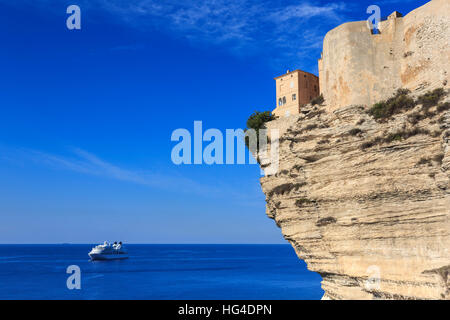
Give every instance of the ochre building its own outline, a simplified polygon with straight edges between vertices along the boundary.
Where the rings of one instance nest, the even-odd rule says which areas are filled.
[[[319,78],[313,74],[299,70],[289,71],[289,70],[284,74],[275,78],[276,84],[276,109],[272,112],[277,116],[282,117],[300,113],[300,107],[305,104],[309,103],[312,99],[318,96],[320,92],[319,85]]]

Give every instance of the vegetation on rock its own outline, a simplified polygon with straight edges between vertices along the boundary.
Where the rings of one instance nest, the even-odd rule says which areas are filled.
[[[323,94],[318,95],[320,96],[314,98],[310,101],[311,105],[321,105],[325,100],[323,96]]]
[[[260,111],[255,111],[248,119],[246,123],[247,127],[247,131],[249,129],[253,129],[258,133],[260,129],[264,129],[265,127],[265,123],[276,119],[277,117],[274,115],[269,111],[259,112]]]
[[[428,91],[428,92],[418,97],[417,101],[415,102],[418,104],[422,104],[423,108],[429,108],[438,104],[439,101],[443,98],[445,94],[445,90],[442,88],[437,88],[432,91]]]
[[[259,150],[259,131],[260,129],[264,129],[266,128],[265,124],[270,121],[277,119],[278,118],[274,115],[273,115],[271,111],[266,111],[262,112],[256,111],[252,114],[251,114],[246,123],[247,128],[246,128],[245,132],[247,132],[247,130],[252,129],[256,131],[257,143],[257,150]],[[249,146],[249,139],[247,136],[245,139],[245,143],[248,148]]]
[[[395,141],[400,141],[405,140],[413,136],[421,134],[426,135],[430,134],[430,131],[428,129],[418,128],[413,128],[411,129],[399,130],[395,132],[391,133],[384,137],[379,136],[371,140],[366,142],[361,145],[361,149],[366,149],[380,144],[387,143]]]
[[[398,89],[394,96],[386,100],[376,103],[369,109],[368,113],[376,120],[384,120],[389,118],[396,114],[413,109],[416,105],[422,105],[421,110],[409,115],[408,119],[411,123],[415,124],[424,119],[431,118],[444,111],[450,110],[450,103],[448,102],[438,104],[446,94],[446,91],[442,88],[438,88],[431,91],[429,91],[422,95],[415,100],[409,96],[410,91],[406,89]],[[429,110],[436,105],[437,107],[435,112]]]
[[[324,217],[326,218],[319,219],[316,224],[316,226],[320,227],[323,226],[333,223],[335,223],[338,221],[333,217]]]
[[[398,89],[394,96],[386,100],[384,100],[374,104],[368,111],[371,116],[378,120],[386,119],[389,118],[395,114],[414,108],[416,104],[413,98],[409,97],[410,90],[406,89]]]

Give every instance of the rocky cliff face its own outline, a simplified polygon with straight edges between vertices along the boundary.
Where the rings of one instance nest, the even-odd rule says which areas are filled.
[[[280,159],[278,173],[261,178],[262,189],[266,196],[268,216],[276,221],[286,239],[291,243],[299,257],[306,261],[309,269],[319,273],[323,278],[324,299],[449,299],[450,245],[450,109],[433,107],[425,113],[421,105],[383,121],[377,121],[367,113],[367,107],[349,106],[330,111],[324,106],[313,107],[309,105],[302,109],[300,115],[273,121],[267,124],[268,129],[280,129],[279,149]],[[262,168],[268,165],[262,159]],[[449,101],[448,94],[443,101]]]

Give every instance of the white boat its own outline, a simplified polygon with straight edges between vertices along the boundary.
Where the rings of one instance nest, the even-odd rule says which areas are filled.
[[[124,247],[123,248],[122,242],[117,243],[115,242],[111,246],[106,240],[102,245],[98,245],[92,248],[92,249],[89,253],[91,260],[107,260],[128,259],[128,253]]]

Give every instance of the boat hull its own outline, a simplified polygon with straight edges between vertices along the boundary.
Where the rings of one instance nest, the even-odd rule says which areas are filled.
[[[94,261],[95,260],[119,260],[128,259],[128,254],[107,254],[93,253],[89,253],[89,257]]]

